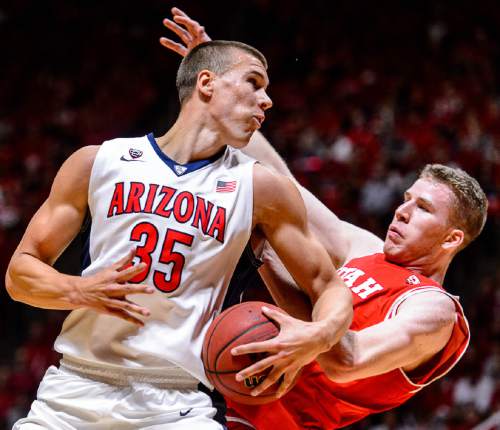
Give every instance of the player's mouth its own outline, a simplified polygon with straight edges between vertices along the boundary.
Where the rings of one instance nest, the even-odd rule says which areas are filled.
[[[254,115],[253,114],[252,119],[256,124],[258,129],[259,128],[260,128],[265,119],[265,115]]]
[[[399,239],[404,239],[404,237],[402,233],[396,226],[393,225],[389,226],[389,227],[387,235],[391,240],[394,239],[398,240]]]

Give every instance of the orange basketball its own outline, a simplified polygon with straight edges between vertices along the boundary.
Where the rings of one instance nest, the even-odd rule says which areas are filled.
[[[229,308],[216,317],[209,328],[204,341],[202,356],[204,366],[207,377],[220,393],[238,402],[248,404],[261,404],[276,400],[275,395],[279,384],[275,383],[259,396],[255,397],[249,393],[264,380],[270,370],[269,368],[263,374],[254,375],[241,382],[236,381],[235,376],[238,372],[265,357],[265,354],[250,354],[235,356],[231,355],[231,349],[237,346],[257,341],[269,340],[279,334],[279,329],[272,320],[268,319],[261,311],[262,306],[268,307],[285,312],[269,303],[255,302],[246,302]]]

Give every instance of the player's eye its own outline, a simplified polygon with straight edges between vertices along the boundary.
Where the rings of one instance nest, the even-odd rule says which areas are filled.
[[[248,77],[248,82],[252,85],[254,89],[259,89],[260,87],[258,82],[256,78],[252,77],[250,77],[249,79]]]

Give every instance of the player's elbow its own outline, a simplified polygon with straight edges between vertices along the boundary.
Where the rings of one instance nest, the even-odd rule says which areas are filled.
[[[322,368],[326,376],[331,380],[338,383],[343,383],[355,380],[355,374],[357,369],[355,339],[356,333],[348,331],[342,338],[338,344],[334,346],[331,350],[317,357],[318,362]]]
[[[345,383],[350,382],[356,379],[354,375],[354,371],[355,369],[352,361],[346,360],[335,360],[321,359],[321,356],[317,359],[325,374],[330,380],[336,383]]]
[[[17,259],[15,255],[11,261],[7,269],[5,277],[5,287],[8,294],[14,301],[23,301],[24,294],[16,281],[19,277]]]
[[[14,301],[20,301],[20,295],[18,290],[12,278],[10,268],[10,266],[6,273],[5,280],[5,287],[8,294]]]

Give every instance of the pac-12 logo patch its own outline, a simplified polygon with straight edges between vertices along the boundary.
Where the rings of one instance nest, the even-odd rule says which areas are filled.
[[[415,275],[411,275],[406,279],[406,283],[411,285],[415,285],[420,284],[420,282],[419,278]]]
[[[130,148],[129,151],[129,155],[134,159],[140,158],[143,154],[144,153],[140,150],[132,148]]]
[[[186,171],[188,168],[184,166],[179,165],[175,165],[174,168],[175,171],[178,176],[183,175]]]

